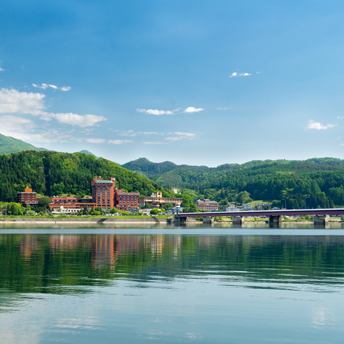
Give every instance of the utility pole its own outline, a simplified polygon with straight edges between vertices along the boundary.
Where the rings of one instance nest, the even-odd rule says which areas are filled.
[[[285,202],[285,210],[286,208],[286,199],[283,199],[282,198],[282,202],[284,200]]]

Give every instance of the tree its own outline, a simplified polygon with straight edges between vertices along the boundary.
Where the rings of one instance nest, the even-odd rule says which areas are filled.
[[[49,205],[51,201],[51,199],[50,198],[46,196],[43,196],[39,198],[38,206],[39,205],[41,207],[49,207]]]
[[[151,215],[156,215],[160,212],[159,209],[154,208],[154,210],[153,208],[150,212]]]
[[[167,210],[171,210],[173,207],[174,206],[170,203],[166,203],[165,205],[165,209]]]

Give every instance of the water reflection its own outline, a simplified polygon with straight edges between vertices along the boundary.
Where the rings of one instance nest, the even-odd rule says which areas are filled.
[[[114,338],[121,343],[148,343],[154,340],[160,343],[279,343],[341,343],[344,333],[342,326],[344,315],[341,305],[344,301],[344,236],[324,231],[324,236],[316,232],[303,231],[303,235],[277,235],[284,232],[255,232],[259,235],[220,235],[220,229],[212,235],[193,231],[189,234],[160,234],[147,231],[141,234],[88,234],[81,232],[77,234],[0,234],[0,323],[1,343],[14,343],[21,342],[40,343],[61,342],[76,343],[113,342]]]
[[[126,279],[143,282],[155,282],[157,278],[169,280],[180,278],[216,278],[222,283],[246,283],[248,287],[279,288],[295,288],[295,284],[305,283],[309,286],[322,285],[342,286],[344,279],[344,236],[202,236],[188,235],[124,235],[106,234],[60,235],[56,234],[48,235],[12,235],[0,235],[0,289],[18,292],[67,293],[88,291],[85,287],[94,285],[105,286],[117,279]]]

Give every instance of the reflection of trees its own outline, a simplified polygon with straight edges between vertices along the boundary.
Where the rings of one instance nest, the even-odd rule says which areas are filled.
[[[69,292],[71,286],[74,292],[85,286],[106,285],[112,280],[121,278],[144,281],[154,281],[157,275],[168,280],[181,276],[187,278],[216,275],[244,278],[246,281],[257,282],[268,280],[272,283],[278,282],[313,283],[343,283],[338,277],[338,273],[344,273],[344,238],[339,236],[222,236],[170,235],[96,235],[0,235],[0,288],[21,292]],[[324,280],[324,269],[327,273]],[[63,286],[70,287],[64,290]]]

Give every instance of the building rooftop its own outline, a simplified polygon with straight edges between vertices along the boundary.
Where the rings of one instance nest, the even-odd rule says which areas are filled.
[[[132,195],[135,194],[139,195],[139,192],[128,192],[120,190],[116,190],[116,192],[119,194],[123,194],[121,195],[126,194]]]
[[[113,182],[114,181],[108,180],[97,180],[96,179],[95,184],[111,184],[112,186]]]

